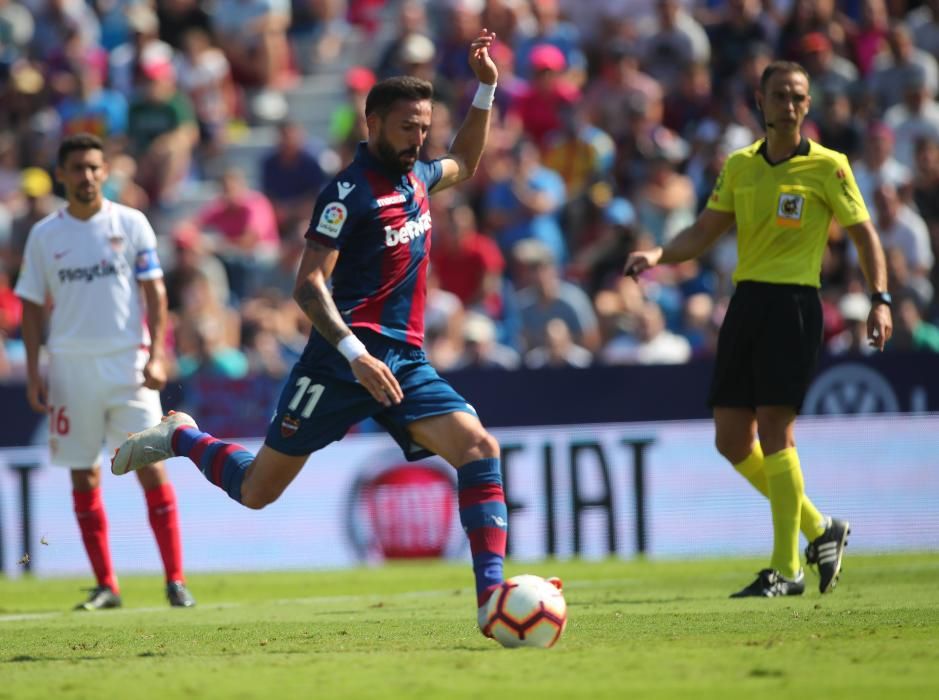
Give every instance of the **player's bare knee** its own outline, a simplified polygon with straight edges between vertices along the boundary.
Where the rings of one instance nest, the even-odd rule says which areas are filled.
[[[732,464],[736,464],[747,458],[752,450],[753,442],[753,437],[746,433],[742,433],[734,431],[718,431],[715,437],[715,445],[718,452]]]
[[[260,510],[271,503],[273,499],[266,498],[261,494],[255,493],[249,490],[247,491],[243,490],[241,496],[241,504],[246,507],[253,510]]]
[[[464,463],[481,459],[498,458],[500,455],[500,449],[498,441],[487,431],[481,430],[472,435],[464,456]]]
[[[85,492],[93,490],[99,487],[101,482],[100,469],[75,469],[71,470],[71,478],[73,490],[79,492]]]
[[[160,486],[168,480],[163,462],[157,462],[140,469],[135,472],[139,482],[144,489],[147,490]]]
[[[489,433],[487,431],[485,434],[483,450],[486,458],[499,458],[501,454],[501,449],[498,440]]]
[[[282,490],[276,490],[269,487],[253,487],[246,481],[242,488],[241,497],[241,503],[246,507],[253,510],[260,510],[264,508],[277,500],[282,492]]]

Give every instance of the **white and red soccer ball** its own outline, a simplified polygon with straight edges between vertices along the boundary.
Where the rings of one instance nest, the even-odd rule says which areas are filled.
[[[487,604],[483,633],[494,638],[505,647],[536,647],[545,648],[553,646],[564,631],[567,620],[566,602],[562,593],[560,579],[554,578],[546,580],[540,577],[526,574],[509,578],[493,592]]]

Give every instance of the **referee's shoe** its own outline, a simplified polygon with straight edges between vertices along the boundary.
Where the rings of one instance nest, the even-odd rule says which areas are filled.
[[[831,592],[837,583],[841,570],[844,551],[848,543],[847,539],[850,532],[850,522],[829,517],[825,532],[808,545],[805,550],[806,561],[807,565],[816,567],[819,575],[819,589],[822,594]]]
[[[755,581],[748,586],[735,593],[731,594],[730,598],[759,597],[776,597],[796,595],[802,595],[805,589],[804,574],[801,568],[794,579],[783,577],[780,572],[774,569],[768,568],[760,571]]]

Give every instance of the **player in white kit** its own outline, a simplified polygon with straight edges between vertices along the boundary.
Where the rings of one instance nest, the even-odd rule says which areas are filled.
[[[93,610],[121,606],[120,593],[109,550],[106,517],[101,497],[99,459],[103,446],[116,447],[129,435],[159,422],[162,413],[159,391],[166,383],[163,353],[167,311],[163,274],[156,251],[156,236],[143,212],[106,200],[101,191],[108,174],[101,140],[85,133],[64,139],[59,149],[56,176],[65,189],[67,206],[35,224],[27,240],[22,268],[15,290],[23,302],[23,335],[27,356],[27,396],[32,409],[49,415],[49,441],[52,463],[71,468],[74,510],[98,585],[77,609]],[[184,582],[176,497],[161,461],[137,472],[148,506],[150,521],[166,572],[166,594],[172,606],[189,607],[195,603]],[[39,357],[47,308],[51,308],[46,344],[49,358],[48,379],[41,377]]]

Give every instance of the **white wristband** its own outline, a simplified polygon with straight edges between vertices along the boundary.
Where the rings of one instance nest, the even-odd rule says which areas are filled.
[[[336,348],[344,357],[350,363],[361,356],[367,354],[367,350],[363,343],[353,334],[345,336],[337,345]]]
[[[491,110],[494,99],[496,84],[491,85],[480,83],[478,87],[472,102],[472,106],[478,109],[487,111]]]

